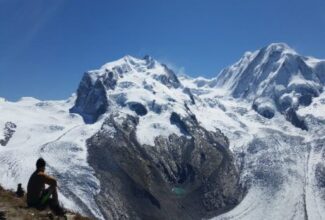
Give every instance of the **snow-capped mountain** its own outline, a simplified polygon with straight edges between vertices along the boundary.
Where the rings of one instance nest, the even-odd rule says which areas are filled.
[[[314,58],[302,56],[285,44],[281,43],[277,43],[268,46],[254,52],[247,52],[238,62],[231,66],[226,68],[220,73],[216,79],[215,86],[224,88],[231,95],[236,98],[241,97],[247,99],[254,100],[265,97],[272,98],[278,97],[282,103],[285,96],[290,96],[297,99],[295,103],[290,103],[290,106],[296,105],[309,105],[312,97],[318,96],[322,91],[325,82],[324,69],[325,61],[318,60]]]
[[[98,219],[200,219],[204,218],[233,219],[325,219],[325,128],[325,95],[324,91],[325,61],[302,56],[284,44],[272,44],[253,53],[248,52],[235,64],[225,69],[213,79],[176,76],[171,69],[148,56],[142,59],[126,56],[116,61],[105,64],[100,69],[86,72],[81,81],[76,95],[65,101],[42,101],[27,97],[15,103],[0,99],[0,149],[0,184],[13,189],[18,182],[26,183],[34,168],[36,159],[41,156],[48,160],[50,173],[58,177],[60,186],[60,194],[65,206]]]
[[[232,156],[228,149],[228,141],[222,133],[214,128],[210,131],[200,125],[191,109],[195,104],[195,100],[189,89],[184,87],[173,72],[164,65],[147,56],[143,59],[127,56],[119,60],[106,64],[98,70],[90,71],[85,74],[78,89],[75,105],[70,111],[82,115],[86,123],[94,123],[99,119],[103,119],[104,123],[99,131],[87,142],[89,151],[88,160],[90,164],[95,170],[101,183],[101,192],[97,197],[97,202],[101,208],[103,215],[108,219],[118,219],[122,218],[133,219],[143,219],[147,218],[162,219],[196,219],[204,217],[209,213],[228,208],[238,203],[242,195],[242,191],[238,183],[238,175],[233,162]],[[220,191],[222,196],[215,194]]]
[[[130,56],[126,56],[121,59],[114,62],[108,63],[103,66],[98,70],[90,71],[85,74],[81,82],[77,92],[77,98],[76,105],[70,111],[81,114],[86,122],[90,123],[96,121],[99,116],[104,113],[113,108],[109,106],[116,104],[120,107],[126,106],[136,109],[138,105],[135,103],[131,103],[127,100],[131,100],[139,104],[148,106],[152,105],[152,101],[158,98],[157,103],[159,106],[159,101],[164,101],[171,96],[171,89],[176,89],[180,87],[180,83],[174,73],[164,65],[159,63],[148,56],[143,59],[138,59]],[[157,90],[157,95],[154,91]]]
[[[210,87],[224,90],[220,94],[230,96],[251,102],[254,109],[260,114],[268,118],[272,118],[276,111],[283,113],[292,124],[303,129],[308,129],[303,120],[296,115],[296,110],[301,106],[307,106],[311,104],[313,97],[317,97],[323,92],[323,88],[325,84],[325,60],[320,60],[310,57],[305,57],[300,55],[294,50],[284,43],[275,43],[254,52],[246,52],[242,58],[237,62],[221,71],[216,78],[209,80],[200,78],[191,80],[192,86],[199,88]]]

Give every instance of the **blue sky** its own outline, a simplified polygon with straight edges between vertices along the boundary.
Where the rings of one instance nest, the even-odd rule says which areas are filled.
[[[302,54],[325,59],[325,1],[321,0],[245,0],[83,0],[0,0],[0,96],[10,100],[16,100],[23,96],[31,96],[42,99],[66,99],[75,91],[84,72],[96,68],[109,61],[115,60],[127,54],[140,57],[148,54],[159,60],[171,65],[178,71],[185,71],[188,75],[197,76],[213,77],[223,68],[235,62],[246,50],[255,50],[272,42],[285,42]]]

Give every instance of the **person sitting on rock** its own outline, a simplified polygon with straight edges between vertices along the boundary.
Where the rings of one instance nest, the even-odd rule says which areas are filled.
[[[45,209],[48,205],[56,215],[64,215],[65,211],[59,204],[57,189],[57,183],[56,179],[46,174],[45,173],[46,162],[43,158],[39,158],[36,163],[36,170],[31,176],[28,183],[27,188],[27,203],[29,207],[34,207],[38,209]],[[45,185],[49,185],[49,187],[45,189]]]

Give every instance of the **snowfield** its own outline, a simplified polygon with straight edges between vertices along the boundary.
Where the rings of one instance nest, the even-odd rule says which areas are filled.
[[[271,120],[263,118],[251,109],[240,109],[245,104],[237,103],[232,103],[232,107],[223,103],[228,110],[219,118],[224,118],[227,114],[242,123],[240,126],[235,126],[231,123],[218,124],[220,128],[231,141],[230,142],[232,151],[237,155],[237,165],[241,169],[242,183],[249,186],[247,194],[243,201],[235,208],[231,211],[213,219],[324,219],[325,207],[323,191],[317,185],[315,178],[315,171],[317,164],[323,161],[321,154],[324,150],[324,140],[325,130],[323,126],[317,135],[311,134],[298,128],[293,127],[281,114],[278,114]],[[245,114],[238,114],[238,109]]]
[[[41,101],[31,98],[24,98],[15,103],[11,102],[4,102],[0,103],[1,114],[0,119],[0,123],[2,126],[7,122],[12,122],[17,125],[16,131],[11,139],[6,146],[0,146],[0,173],[1,185],[10,189],[15,190],[18,183],[22,183],[25,190],[27,187],[28,179],[35,169],[36,160],[42,156],[48,163],[47,172],[59,179],[59,186],[60,198],[66,207],[73,210],[83,212],[85,210],[89,211],[99,218],[102,218],[94,200],[94,196],[99,192],[100,186],[95,176],[93,171],[87,162],[87,150],[85,142],[91,135],[99,129],[100,123],[92,125],[85,125],[80,116],[68,113],[68,109],[73,105],[74,100],[60,101]]]

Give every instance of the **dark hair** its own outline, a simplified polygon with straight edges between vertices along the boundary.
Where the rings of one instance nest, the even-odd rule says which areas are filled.
[[[46,166],[46,163],[44,159],[43,158],[39,158],[36,163],[37,170],[38,169]]]

